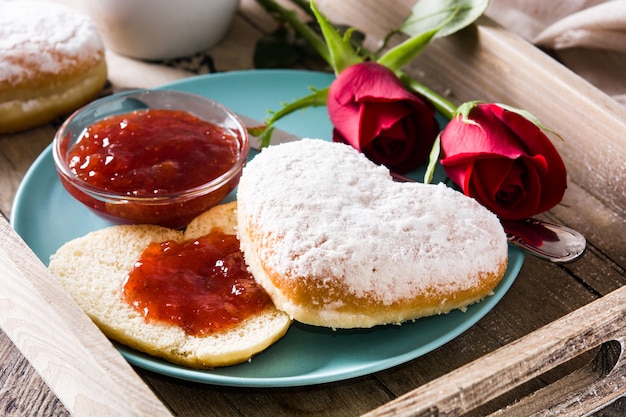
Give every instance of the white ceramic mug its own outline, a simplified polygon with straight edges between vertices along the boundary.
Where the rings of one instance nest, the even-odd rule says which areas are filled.
[[[81,7],[94,19],[107,47],[120,54],[131,57],[148,60],[161,60],[188,56],[212,47],[219,43],[228,32],[239,4],[239,0],[91,0],[81,3]]]

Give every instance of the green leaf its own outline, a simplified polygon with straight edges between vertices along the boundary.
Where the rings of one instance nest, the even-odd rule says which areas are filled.
[[[386,53],[377,60],[378,63],[387,67],[393,71],[397,71],[417,57],[428,45],[438,32],[437,28],[431,30],[412,37],[386,52]]]
[[[436,138],[430,152],[429,157],[429,162],[424,175],[424,181],[423,179],[424,184],[430,184],[434,175],[435,170],[438,162],[440,153],[441,133],[439,133]]]
[[[462,117],[463,122],[468,124],[475,123],[470,118],[469,120],[469,115],[472,109],[474,109],[477,105],[481,103],[483,101],[477,100],[473,101],[466,102],[460,105],[457,110],[455,115],[453,116],[459,115],[463,116]]]
[[[413,7],[411,16],[403,25],[400,30],[412,36],[410,38],[391,49],[378,59],[377,62],[395,71],[399,70],[418,56],[430,43],[435,38],[448,35],[470,24],[480,16],[488,4],[488,0],[421,0]]]
[[[316,17],[318,23],[320,27],[330,54],[330,60],[327,60],[337,75],[350,66],[364,61],[355,50],[350,41],[350,37],[351,31],[346,31],[343,37],[338,31],[318,10],[313,0],[311,0],[311,8]]]
[[[489,0],[418,0],[411,10],[411,14],[407,20],[403,23],[399,30],[404,33],[410,36],[415,36],[440,28],[434,36],[435,38],[448,36],[468,26],[477,20],[485,11],[489,4]]]
[[[533,123],[542,130],[550,133],[558,137],[559,139],[564,140],[562,136],[556,132],[550,129],[543,125],[537,117],[529,111],[506,105],[499,103],[495,103],[499,106],[506,110],[516,113],[525,118]]]

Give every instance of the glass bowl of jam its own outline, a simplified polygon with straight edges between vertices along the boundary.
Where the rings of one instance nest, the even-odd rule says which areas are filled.
[[[143,224],[155,224],[172,228],[183,228],[196,216],[222,201],[236,187],[249,153],[249,138],[245,127],[236,115],[226,107],[207,98],[190,93],[167,90],[136,90],[109,96],[95,101],[72,114],[58,130],[53,141],[53,156],[60,181],[69,194],[99,215],[116,223]]]

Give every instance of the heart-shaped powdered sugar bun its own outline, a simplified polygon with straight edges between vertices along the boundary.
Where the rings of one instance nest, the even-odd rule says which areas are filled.
[[[377,165],[349,146],[315,139],[305,140],[267,147],[244,168],[238,189],[238,233],[245,259],[255,278],[269,293],[277,307],[302,323],[337,328],[369,327],[380,324],[395,323],[463,308],[491,294],[505,273],[508,253],[506,236],[497,217],[475,201],[443,185],[393,182],[387,169]]]

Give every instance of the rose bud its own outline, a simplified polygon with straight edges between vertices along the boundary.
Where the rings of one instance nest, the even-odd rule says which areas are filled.
[[[365,62],[350,66],[341,72],[330,86],[327,103],[328,112],[333,126],[333,140],[351,145],[376,163],[384,165],[394,172],[403,173],[413,170],[427,159],[439,129],[434,112],[429,103],[406,89],[394,72],[382,65],[372,62]]]
[[[491,210],[502,219],[523,219],[550,209],[562,200],[566,187],[566,168],[558,152],[539,126],[520,111],[493,104],[465,103],[441,133],[442,166],[452,181],[462,188],[463,192]]]

